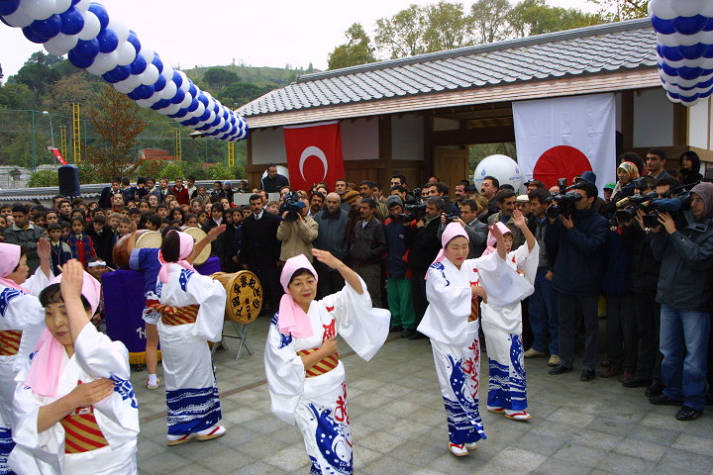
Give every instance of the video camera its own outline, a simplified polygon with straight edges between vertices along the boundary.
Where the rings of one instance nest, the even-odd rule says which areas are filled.
[[[423,200],[421,190],[420,188],[415,188],[411,191],[414,197],[414,202],[410,204],[405,205],[404,208],[405,214],[419,218],[425,214],[425,210],[426,204]]]
[[[284,201],[280,209],[280,215],[282,215],[286,212],[289,212],[284,218],[285,221],[297,221],[301,209],[305,208],[305,204],[301,201],[299,196],[297,192],[292,191],[286,194]]]
[[[651,192],[644,195],[633,195],[616,202],[617,209],[614,215],[618,221],[629,221],[635,218],[637,210],[641,209],[644,213],[643,218],[643,223],[645,227],[654,227],[659,225],[658,217],[661,212],[665,212],[670,214],[676,219],[679,212],[682,211],[688,207],[690,198],[690,192],[686,191],[676,197],[659,198],[655,192]]]
[[[554,202],[547,210],[546,214],[548,218],[556,218],[561,215],[569,218],[573,213],[575,209],[575,203],[583,198],[580,194],[573,191],[566,191],[568,192],[556,194],[552,198]]]

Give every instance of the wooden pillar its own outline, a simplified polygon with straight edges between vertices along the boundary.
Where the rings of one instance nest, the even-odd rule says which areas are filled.
[[[625,152],[632,150],[634,143],[633,139],[634,121],[634,96],[632,91],[627,91],[622,93],[622,123],[623,148]]]
[[[379,135],[379,157],[382,167],[377,170],[378,182],[385,186],[388,185],[390,177],[393,173],[392,156],[392,128],[391,115],[387,115],[385,116],[380,116],[378,125]]]
[[[688,137],[688,109],[684,106],[676,102],[673,106],[673,145],[687,145]]]
[[[420,186],[425,181],[426,177],[431,175],[433,172],[433,155],[434,151],[433,140],[433,127],[434,119],[432,111],[426,111],[424,114],[424,130],[423,134],[424,144],[423,150],[424,152],[422,173],[420,183],[412,185],[414,186]]]

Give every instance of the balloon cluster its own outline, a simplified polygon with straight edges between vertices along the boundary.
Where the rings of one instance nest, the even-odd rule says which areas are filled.
[[[245,119],[220,103],[207,92],[201,90],[183,73],[162,62],[158,54],[140,42],[138,36],[124,25],[112,19],[102,5],[88,0],[0,0],[0,20],[9,26],[21,28],[27,40],[43,45],[50,54],[60,56],[67,54],[70,62],[75,66],[101,77],[118,91],[125,94],[141,107],[150,108],[204,135],[227,141],[237,141],[247,138],[248,126]]]
[[[713,0],[650,0],[649,11],[653,27],[657,33],[657,50],[659,70],[663,85],[670,100],[689,106],[695,104],[698,100],[709,97],[713,92]]]

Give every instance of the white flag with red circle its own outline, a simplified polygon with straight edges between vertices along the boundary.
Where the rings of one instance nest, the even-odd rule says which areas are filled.
[[[608,93],[539,100],[516,102],[512,104],[518,165],[519,163],[524,177],[540,180],[548,187],[555,185],[559,178],[566,178],[569,185],[575,177],[588,170],[593,171],[597,176],[596,185],[600,191],[606,183],[615,181],[616,127],[615,103],[614,94]]]
[[[326,183],[329,189],[333,189],[337,179],[344,178],[344,168],[340,130],[338,121],[298,126],[287,126],[283,128],[290,183],[293,189],[302,190],[308,190],[315,184],[322,182]]]

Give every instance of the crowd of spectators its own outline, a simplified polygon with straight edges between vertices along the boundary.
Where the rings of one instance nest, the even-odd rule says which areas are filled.
[[[213,244],[211,253],[219,258],[224,272],[250,269],[258,275],[265,290],[264,315],[276,311],[282,291],[278,280],[282,262],[301,253],[311,258],[311,247],[323,249],[348,262],[363,279],[374,304],[391,310],[392,330],[409,339],[424,338],[416,330],[427,306],[424,275],[441,247],[440,235],[448,222],[459,222],[470,236],[470,257],[479,257],[485,248],[489,225],[502,221],[512,232],[514,248],[525,242],[523,232],[513,223],[513,209],[521,210],[539,243],[540,255],[534,293],[525,304],[526,359],[546,355],[552,376],[572,371],[576,355],[581,349],[583,382],[599,376],[619,379],[625,388],[645,387],[650,403],[679,405],[678,420],[698,418],[711,395],[710,316],[713,305],[713,184],[701,182],[699,158],[691,151],[681,155],[679,167],[668,167],[665,152],[651,149],[644,160],[631,152],[618,157],[617,183],[606,184],[601,191],[593,172],[584,172],[570,184],[561,183],[548,189],[536,179],[526,183],[526,192],[486,176],[478,189],[466,180],[447,185],[434,176],[421,185],[408,184],[404,175],[392,175],[387,189],[377,182],[337,180],[332,190],[322,182],[307,190],[293,190],[274,165],[269,165],[258,189],[234,190],[229,182],[216,181],[211,189],[196,185],[194,178],[170,180],[139,177],[133,185],[128,178],[118,178],[103,190],[97,203],[57,196],[51,208],[29,202],[0,206],[0,223],[3,240],[27,247],[31,272],[39,265],[35,249],[39,238],[45,235],[51,242],[53,270],[57,274],[66,260],[77,257],[85,266],[98,260],[113,268],[112,249],[118,239],[132,230],[199,227],[206,231],[225,224],[226,229]],[[343,283],[338,273],[316,262],[319,298],[339,290]],[[604,352],[599,348],[600,318],[606,314]],[[248,205],[236,206],[234,196],[238,192],[248,192]]]

